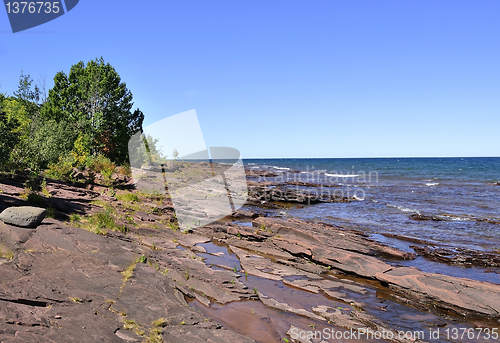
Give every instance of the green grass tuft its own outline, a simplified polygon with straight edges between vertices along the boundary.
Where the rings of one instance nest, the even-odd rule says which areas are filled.
[[[138,196],[136,194],[132,193],[122,193],[116,195],[116,199],[120,201],[135,202],[139,202],[140,200]]]

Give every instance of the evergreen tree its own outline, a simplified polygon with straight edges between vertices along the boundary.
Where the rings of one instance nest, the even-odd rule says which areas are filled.
[[[141,128],[144,117],[143,113],[139,110],[132,111],[133,103],[132,95],[114,68],[101,57],[86,64],[80,62],[72,66],[68,75],[63,72],[57,73],[54,79],[54,86],[49,92],[48,101],[41,111],[46,120],[52,119],[58,122],[63,120],[69,123],[75,123],[81,128],[81,132],[92,142],[91,151],[93,155],[102,154],[116,162],[123,163],[127,161],[128,153],[127,143],[131,136]]]

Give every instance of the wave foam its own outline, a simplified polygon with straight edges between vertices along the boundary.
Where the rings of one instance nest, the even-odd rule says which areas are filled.
[[[359,177],[359,175],[355,174],[334,174],[324,173],[325,176],[334,177]]]
[[[392,208],[396,208],[403,212],[409,212],[413,213],[420,214],[420,212],[414,209],[407,208],[403,206],[399,205],[397,205],[387,204],[387,206]]]

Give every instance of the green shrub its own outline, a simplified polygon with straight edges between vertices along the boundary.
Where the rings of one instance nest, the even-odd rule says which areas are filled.
[[[137,226],[137,225],[134,220],[131,216],[127,216],[126,219],[127,223],[131,225]]]
[[[74,143],[72,154],[79,165],[84,165],[86,160],[87,160],[91,153],[92,145],[92,141],[91,136],[80,133],[78,137]]]
[[[80,215],[74,213],[69,216],[70,223],[71,222],[79,222],[81,219]]]
[[[93,172],[102,174],[104,176],[109,175],[109,178],[115,172],[116,166],[110,159],[102,155],[98,155],[96,156],[88,156],[85,161],[85,166]]]
[[[46,217],[49,218],[55,218],[55,210],[50,204],[46,209],[47,212]]]
[[[73,170],[77,162],[72,154],[68,154],[60,157],[58,163],[54,163],[49,165],[49,169],[45,173],[45,175],[51,178],[61,180],[71,180],[72,176]]]
[[[113,170],[111,168],[105,167],[107,168],[102,169],[100,173],[107,181],[110,181],[113,174]]]
[[[19,129],[20,139],[16,146],[12,148],[10,155],[11,161],[15,162],[19,168],[42,169],[47,167],[47,165],[57,163],[58,159],[61,155],[69,154],[72,148],[76,130],[73,126],[64,121],[46,120],[36,115],[25,119]]]
[[[168,224],[167,222],[167,226],[174,231],[180,230],[179,229],[179,227],[177,223],[173,222],[169,222]]]
[[[116,172],[123,175],[131,177],[131,169],[129,164],[127,163],[123,164],[125,165],[116,168]]]
[[[44,202],[42,197],[38,194],[33,192],[30,192],[27,196],[27,201],[32,204],[42,206]]]
[[[94,226],[98,229],[110,229],[110,230],[114,229],[116,224],[115,223],[114,219],[108,211],[104,212],[99,212],[94,214],[90,216],[89,221],[90,224]]]
[[[48,191],[46,179],[44,177],[43,180],[41,184],[41,192],[45,197],[50,198],[51,196],[50,192]]]
[[[117,227],[118,231],[123,232],[121,233],[126,233],[130,230],[124,225],[120,226]]]

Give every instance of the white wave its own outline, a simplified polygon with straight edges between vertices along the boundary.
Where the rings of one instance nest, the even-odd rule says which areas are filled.
[[[468,221],[472,220],[472,218],[462,217],[454,215],[439,215],[439,217],[441,217],[451,221]]]
[[[407,208],[403,206],[399,205],[397,205],[387,204],[387,206],[394,208],[396,208],[400,210],[401,211],[406,212],[410,212],[420,214],[420,212],[414,209]]]
[[[426,183],[426,186],[436,186],[440,184],[436,182],[434,183]]]
[[[332,174],[326,173],[323,175],[331,177],[359,177],[359,175],[355,174]]]
[[[447,217],[449,220],[454,221],[468,221],[472,220],[470,218],[456,217]]]
[[[290,168],[284,167],[273,166],[271,167],[279,170],[290,170]]]

